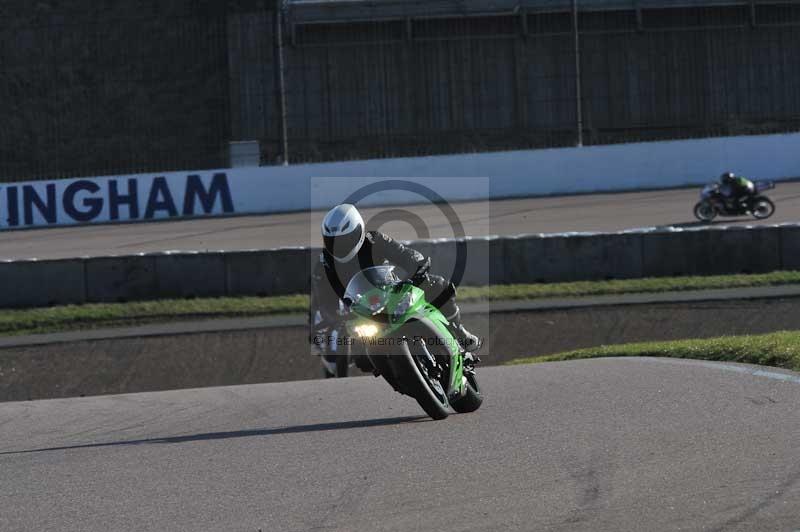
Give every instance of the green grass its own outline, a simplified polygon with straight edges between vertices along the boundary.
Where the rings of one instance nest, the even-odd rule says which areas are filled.
[[[304,295],[288,296],[190,299],[104,304],[92,304],[16,310],[0,310],[0,336],[52,332],[202,319],[248,317],[307,312],[308,297]],[[658,292],[800,284],[800,272],[793,271],[764,274],[696,277],[654,278],[645,279],[539,284],[499,285],[483,287],[459,287],[458,298],[460,302],[476,301],[521,300]]]
[[[653,293],[679,291],[758,287],[783,285],[800,284],[800,271],[786,271],[761,274],[651,278],[624,280],[594,281],[586,281],[563,283],[537,284],[499,285],[483,287],[468,287],[460,288],[458,294],[460,300],[507,300],[572,297],[625,294],[634,293]]]
[[[679,358],[746,363],[777,367],[800,371],[800,331],[785,331],[769,334],[745,336],[732,336],[707,339],[700,339],[665,342],[654,342],[627,344],[584,349],[548,356],[517,359],[508,364],[519,364],[562,361],[604,357],[623,357],[638,356]]]
[[[72,305],[16,310],[0,310],[0,336],[54,332],[70,330],[126,326],[174,321],[261,316],[305,312],[308,306],[308,297],[304,295],[289,296],[192,299],[179,299],[121,303]]]

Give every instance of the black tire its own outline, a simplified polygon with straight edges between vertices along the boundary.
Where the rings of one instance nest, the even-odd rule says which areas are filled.
[[[434,390],[423,372],[425,368],[421,368],[417,357],[412,354],[407,342],[402,342],[402,352],[390,357],[390,361],[394,374],[403,393],[413,397],[427,414],[435,420],[441,420],[447,418],[450,412],[447,394],[442,389],[438,392]]]
[[[348,357],[344,356],[340,356],[337,361],[336,370],[336,378],[343,378],[348,377],[349,371],[349,364]]]
[[[760,220],[764,220],[770,218],[774,213],[776,208],[773,202],[768,198],[764,196],[756,196],[751,202],[751,212],[754,218]],[[757,208],[762,205],[766,208],[760,212]]]
[[[447,418],[450,412],[450,406],[447,398],[446,393],[442,396],[436,393],[422,373],[422,369],[417,361],[418,359],[409,353],[408,356],[414,372],[417,375],[419,390],[414,396],[418,403],[427,414],[435,420],[441,420]]]
[[[710,202],[706,201],[701,201],[696,204],[693,211],[694,215],[696,219],[702,222],[709,223],[717,217],[718,213],[716,209]]]
[[[465,395],[458,399],[450,403],[451,407],[458,413],[468,413],[476,411],[482,405],[483,399],[476,377],[473,371],[468,371],[464,373],[467,380],[466,391]]]

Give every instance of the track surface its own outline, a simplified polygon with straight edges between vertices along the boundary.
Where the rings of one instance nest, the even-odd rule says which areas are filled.
[[[480,411],[439,422],[427,421],[414,401],[394,394],[382,380],[367,378],[275,384],[0,405],[0,530],[104,531],[108,530],[265,531],[335,530],[349,531],[622,530],[797,530],[800,526],[800,464],[796,461],[800,424],[795,410],[800,398],[800,376],[778,370],[771,377],[754,375],[753,368],[686,361],[610,359],[507,368],[483,368],[480,376],[488,400]]]
[[[158,223],[107,225],[0,232],[0,259],[39,258],[43,259],[178,250],[225,250],[262,249],[282,246],[319,245],[318,230],[322,212],[275,215],[200,219]],[[681,225],[695,225],[691,212],[697,200],[698,188],[617,194],[604,194],[464,203],[454,205],[468,235],[479,236],[493,234],[501,235],[582,231],[614,231],[642,227]],[[800,222],[800,182],[779,183],[777,189],[769,193],[777,205],[777,214],[765,223]],[[425,221],[432,237],[453,237],[450,227],[435,206],[408,207]],[[405,223],[392,223],[383,228],[400,239],[412,239],[418,236]],[[753,219],[725,219],[724,224],[757,224]],[[380,211],[372,209],[365,211],[367,220]]]

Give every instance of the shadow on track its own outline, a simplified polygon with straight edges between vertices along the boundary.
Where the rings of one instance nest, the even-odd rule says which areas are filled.
[[[8,455],[79,449],[148,444],[169,444],[202,441],[277,435],[350,429],[415,423],[431,420],[426,416],[409,416],[401,417],[314,424],[283,427],[271,429],[258,429],[235,431],[204,433],[189,435],[113,442],[74,445],[16,451],[10,451],[0,452],[0,455]]]

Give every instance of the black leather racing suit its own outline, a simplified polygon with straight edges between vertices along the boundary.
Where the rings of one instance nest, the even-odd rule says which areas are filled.
[[[730,203],[732,205],[738,206],[745,202],[751,195],[755,194],[755,187],[753,182],[743,177],[737,177],[729,182],[723,184],[722,190],[723,194]]]

